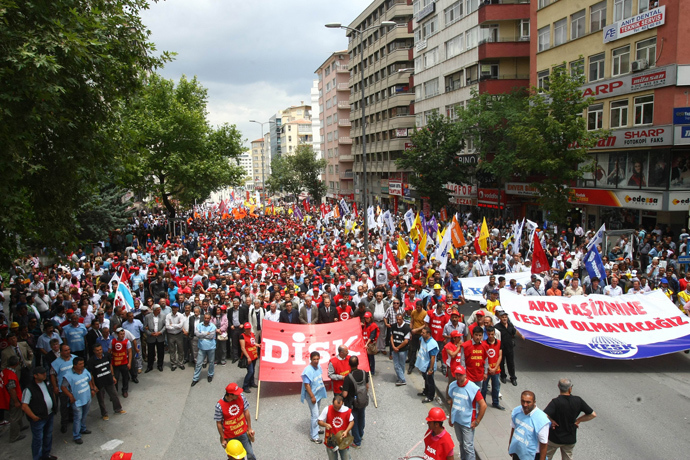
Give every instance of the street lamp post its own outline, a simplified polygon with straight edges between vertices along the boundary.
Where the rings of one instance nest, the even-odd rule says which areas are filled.
[[[329,23],[324,26],[328,28],[340,28],[351,32],[359,37],[360,53],[360,78],[361,100],[360,104],[362,112],[361,118],[362,138],[362,186],[364,221],[364,248],[365,252],[369,257],[368,232],[369,232],[368,223],[367,190],[367,171],[366,167],[367,163],[366,154],[366,126],[365,103],[364,78],[364,64],[363,35],[368,31],[390,26],[397,26],[397,23],[393,21],[382,21],[381,23],[362,30],[361,31],[347,26],[344,26],[340,23]]]
[[[262,190],[265,195],[265,189],[266,191],[264,172],[265,170],[264,165],[264,161],[265,153],[262,149],[261,156],[261,168]],[[249,122],[256,123],[261,125],[261,136],[262,140],[264,138],[264,134],[263,125],[268,123],[270,127],[271,121],[265,122],[259,122],[255,120],[249,120]]]

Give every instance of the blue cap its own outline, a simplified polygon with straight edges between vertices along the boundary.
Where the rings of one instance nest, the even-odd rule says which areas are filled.
[[[660,282],[660,283],[665,284],[663,283],[668,284],[668,282],[667,277],[666,279],[665,277],[661,279]]]
[[[173,307],[178,307],[179,309],[179,304],[175,302],[176,303],[172,303],[171,305],[171,309]]]

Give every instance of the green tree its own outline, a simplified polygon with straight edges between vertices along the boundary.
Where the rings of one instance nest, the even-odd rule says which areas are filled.
[[[589,131],[583,114],[594,98],[583,98],[581,86],[585,83],[584,76],[571,76],[564,66],[554,68],[546,88],[541,91],[533,90],[522,116],[516,118],[509,127],[508,134],[516,143],[515,170],[523,172],[523,177],[539,177],[532,184],[540,193],[539,201],[542,207],[550,213],[551,219],[557,222],[564,221],[569,208],[568,199],[572,191],[570,187],[583,177],[587,170],[579,165],[590,163],[589,149],[599,140],[609,135],[603,130]]]
[[[511,132],[511,127],[520,120],[528,106],[528,92],[524,89],[517,89],[505,94],[493,94],[485,93],[479,94],[475,89],[465,108],[459,108],[457,125],[462,134],[464,139],[471,139],[479,157],[477,176],[486,178],[488,182],[495,182],[495,187],[501,191],[505,183],[518,176],[520,171],[516,169],[517,143]]]
[[[107,239],[110,231],[125,226],[131,214],[132,199],[125,199],[127,192],[112,181],[100,182],[97,192],[91,195],[87,201],[81,205],[77,215],[79,241],[92,242]]]
[[[183,207],[207,199],[211,192],[227,186],[238,186],[243,183],[244,171],[239,165],[239,157],[246,150],[242,145],[241,135],[234,125],[225,124],[218,128],[212,128],[206,118],[207,90],[200,85],[196,78],[189,80],[183,76],[177,85],[171,80],[164,79],[155,73],[147,77],[143,90],[125,114],[123,126],[132,148],[125,161],[124,183],[141,193],[161,198],[162,202],[171,217],[176,215],[175,201]]]
[[[116,0],[96,2],[81,0],[46,1],[38,0],[0,0],[0,160],[0,167],[5,173],[0,185],[0,263],[6,263],[19,249],[17,244],[55,246],[75,240],[76,215],[81,205],[94,191],[93,185],[105,168],[116,160],[117,147],[106,134],[108,125],[114,123],[119,103],[132,97],[140,88],[140,75],[153,70],[171,58],[168,52],[154,58],[155,46],[147,40],[150,33],[141,22],[140,13],[149,7],[146,0]]]
[[[293,162],[289,156],[278,156],[271,160],[271,173],[267,179],[267,186],[271,192],[276,193],[282,192],[296,196],[301,192],[302,187],[294,167]]]
[[[313,203],[320,203],[322,198],[326,194],[327,187],[321,179],[321,175],[325,168],[327,163],[325,159],[317,159],[312,145],[303,144],[298,146],[294,155],[290,157],[292,163],[302,188],[306,190],[312,198]]]
[[[429,197],[430,204],[436,211],[448,203],[450,193],[446,187],[447,183],[461,183],[466,181],[473,168],[461,162],[459,155],[464,146],[462,133],[457,124],[444,116],[434,113],[430,118],[427,125],[416,131],[411,137],[413,148],[406,150],[396,162],[401,169],[409,169],[417,173],[409,179],[421,196]]]

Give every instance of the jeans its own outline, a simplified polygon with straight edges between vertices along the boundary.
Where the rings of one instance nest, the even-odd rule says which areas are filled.
[[[312,403],[310,398],[307,396],[306,402],[307,402],[310,413],[311,418],[310,425],[310,438],[314,440],[319,439],[319,431],[318,418],[320,414],[319,404],[320,406],[320,400],[317,400],[315,404]]]
[[[122,407],[115,386],[112,384],[99,388],[98,392],[96,393],[101,415],[103,417],[108,415],[107,408],[105,402],[105,394],[107,393],[113,405],[113,410],[116,412],[122,411]]]
[[[80,439],[83,432],[87,430],[86,421],[90,408],[91,400],[88,403],[82,406],[76,406],[76,404],[72,404],[74,421],[73,422],[73,439]]]
[[[213,377],[215,364],[214,363],[215,349],[205,350],[199,349],[198,352],[194,375],[193,378],[194,381],[198,381],[200,377],[202,366],[204,359],[208,359],[208,377]]]
[[[333,449],[325,448],[327,449],[328,459],[331,460],[338,460],[338,456],[341,460],[350,460],[349,449],[340,449],[336,451],[332,450]]]
[[[252,445],[246,432],[245,433],[235,438],[231,438],[226,440],[234,439],[240,441],[244,448],[247,453],[246,460],[257,460],[254,454]]]
[[[499,405],[499,398],[500,384],[499,374],[488,374],[487,379],[483,381],[481,388],[482,397],[483,396],[485,400],[488,389],[488,384],[490,380],[491,383],[491,389],[492,403],[495,407]]]
[[[405,375],[405,367],[407,355],[407,350],[403,351],[398,351],[400,352],[393,351],[393,359],[395,372],[398,380],[402,382],[406,382]]]
[[[256,365],[257,360],[253,360],[255,361],[249,361],[248,364],[246,376],[245,376],[243,384],[243,389],[246,390],[250,388],[250,387],[254,382],[255,367]]]
[[[436,394],[435,384],[433,372],[430,374],[427,372],[432,369],[430,365],[423,373],[424,383],[425,383],[423,391],[424,395],[429,399],[434,399]]]
[[[351,431],[354,439],[353,442],[355,445],[360,446],[361,444],[365,426],[365,408],[352,408],[352,414],[354,419],[354,423],[352,431]]]
[[[32,433],[32,456],[33,460],[39,460],[47,457],[50,455],[52,448],[52,440],[54,416],[52,412],[48,417],[35,422],[33,421],[29,421]]]
[[[475,460],[474,437],[474,428],[463,426],[458,423],[454,423],[454,428],[458,442],[461,458],[461,460]]]

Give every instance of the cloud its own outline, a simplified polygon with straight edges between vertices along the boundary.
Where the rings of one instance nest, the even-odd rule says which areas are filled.
[[[310,103],[310,90],[316,69],[332,52],[348,48],[344,30],[325,29],[324,24],[339,21],[347,26],[370,4],[371,0],[255,0],[246,2],[235,0],[168,0],[155,3],[143,15],[144,22],[151,31],[158,50],[178,52],[176,59],[160,71],[164,77],[177,80],[184,74],[191,78],[196,75],[209,92],[209,119],[213,124],[228,123],[237,125],[245,138],[252,140],[258,137],[260,128],[247,120],[266,121],[279,110],[303,102]]]

